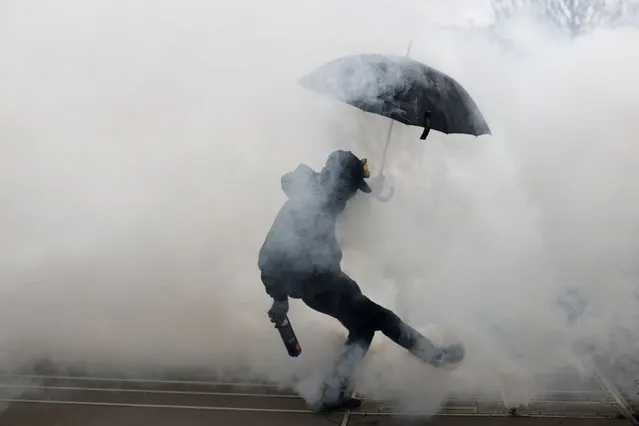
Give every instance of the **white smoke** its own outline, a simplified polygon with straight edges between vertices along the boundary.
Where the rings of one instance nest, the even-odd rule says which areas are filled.
[[[370,116],[305,90],[296,81],[317,66],[350,52],[402,54],[413,38],[411,57],[445,71],[461,82],[478,104],[492,129],[493,137],[445,136],[432,131],[427,141],[418,141],[420,129],[395,125],[385,174],[397,192],[388,204],[358,195],[343,221],[344,268],[371,297],[438,341],[465,340],[468,361],[456,371],[434,371],[378,335],[360,377],[359,387],[370,395],[436,410],[449,392],[469,389],[491,394],[509,387],[526,394],[543,386],[537,376],[574,362],[574,348],[587,346],[596,353],[620,360],[637,349],[634,257],[638,240],[636,189],[637,86],[632,82],[639,69],[638,32],[624,30],[597,33],[573,43],[551,43],[540,35],[538,45],[510,53],[486,38],[428,26],[439,9],[411,1],[256,1],[114,2],[63,0],[52,4],[35,0],[6,2],[0,6],[0,193],[2,197],[0,261],[0,365],[6,369],[45,355],[53,360],[229,369],[250,366],[243,374],[290,383],[328,368],[346,334],[338,323],[294,302],[289,315],[303,348],[302,358],[290,360],[265,314],[269,304],[257,271],[257,252],[283,198],[278,178],[302,162],[318,169],[331,149],[346,148],[369,160],[373,176],[381,158],[389,119]],[[565,304],[581,298],[582,317],[569,323]]]

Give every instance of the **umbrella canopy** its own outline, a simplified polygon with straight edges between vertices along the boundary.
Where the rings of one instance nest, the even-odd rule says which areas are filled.
[[[371,113],[388,117],[404,124],[427,128],[422,140],[429,129],[433,129],[448,134],[460,133],[477,136],[491,133],[489,127],[472,98],[457,81],[440,71],[404,56],[396,56],[373,54],[359,54],[342,57],[329,62],[318,68],[300,80],[300,84],[304,87]]]

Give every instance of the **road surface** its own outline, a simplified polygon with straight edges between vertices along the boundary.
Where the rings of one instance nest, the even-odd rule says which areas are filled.
[[[419,413],[404,413],[379,401],[366,399],[360,410],[323,415],[309,412],[304,403],[292,390],[267,383],[235,383],[222,381],[166,378],[128,378],[115,376],[101,377],[57,372],[56,374],[29,374],[5,373],[0,376],[0,426],[141,426],[145,425],[162,426],[168,425],[191,426],[205,425],[226,426],[234,425],[325,426],[333,424],[343,426],[429,425],[474,426],[543,426],[619,426],[637,424],[628,406],[610,386],[595,377],[588,380],[572,377],[558,377],[548,390],[537,396],[527,407],[509,407],[502,401],[487,400],[471,395],[454,395],[437,416],[429,418]]]

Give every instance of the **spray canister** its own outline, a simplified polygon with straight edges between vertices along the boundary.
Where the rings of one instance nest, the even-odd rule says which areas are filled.
[[[291,325],[287,315],[283,320],[275,325],[279,332],[283,342],[288,352],[289,356],[294,357],[300,356],[301,351],[301,347]]]

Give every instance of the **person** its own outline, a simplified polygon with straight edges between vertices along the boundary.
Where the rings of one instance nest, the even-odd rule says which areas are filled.
[[[336,237],[336,221],[350,200],[359,191],[371,194],[371,189],[365,180],[370,176],[366,159],[360,159],[350,151],[337,150],[331,153],[321,171],[316,172],[305,164],[300,164],[295,171],[285,174],[281,179],[281,186],[288,198],[276,216],[259,252],[258,265],[266,293],[274,299],[268,315],[273,323],[278,324],[286,317],[289,307],[289,298],[300,299],[312,309],[337,319],[348,331],[348,337],[330,375],[324,382],[321,400],[311,406],[314,410],[323,411],[358,408],[362,401],[351,397],[353,375],[366,354],[376,331],[381,332],[424,362],[436,367],[459,363],[464,357],[464,347],[460,344],[440,348],[401,320],[396,314],[374,302],[364,295],[356,282],[341,270],[342,252]]]

